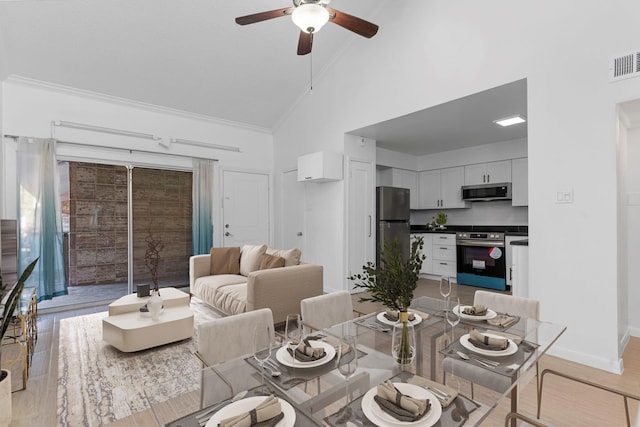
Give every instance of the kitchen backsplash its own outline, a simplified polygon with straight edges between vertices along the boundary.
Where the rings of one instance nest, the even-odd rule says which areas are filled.
[[[432,217],[437,213],[442,211],[448,215],[447,224],[454,225],[528,225],[528,207],[513,207],[510,201],[493,201],[489,202],[472,202],[469,209],[416,210],[411,210],[410,220],[410,224],[421,225],[432,221]]]

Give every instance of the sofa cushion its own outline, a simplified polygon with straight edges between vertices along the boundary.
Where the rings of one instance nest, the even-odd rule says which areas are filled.
[[[265,245],[255,246],[257,245],[244,245],[241,252],[240,261],[240,274],[244,276],[248,276],[251,272],[259,270],[262,255],[264,255],[266,251],[267,246]]]
[[[285,265],[285,259],[281,257],[276,256],[267,254],[264,254],[261,259],[261,261],[259,269],[261,270],[284,267]]]
[[[243,284],[247,282],[247,278],[241,275],[228,275],[222,274],[220,275],[213,275],[200,277],[195,280],[193,290],[192,288],[192,293],[199,298],[205,301],[214,301],[215,299],[216,291],[220,288],[230,285]]]
[[[236,275],[240,273],[240,247],[225,247],[221,248],[211,248],[210,254],[211,256],[211,261],[210,274],[214,275],[219,274],[232,274]]]
[[[298,248],[294,248],[286,250],[281,250],[270,247],[268,247],[266,251],[267,254],[276,256],[281,257],[285,259],[285,266],[298,265],[300,262],[301,252]]]
[[[230,285],[218,287],[214,297],[214,306],[228,315],[238,314],[246,311],[247,301],[247,283]]]

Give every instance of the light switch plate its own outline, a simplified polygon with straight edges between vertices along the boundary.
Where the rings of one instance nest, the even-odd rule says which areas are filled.
[[[555,203],[560,204],[566,204],[573,203],[573,190],[571,189],[569,190],[560,190],[556,192],[556,199]]]

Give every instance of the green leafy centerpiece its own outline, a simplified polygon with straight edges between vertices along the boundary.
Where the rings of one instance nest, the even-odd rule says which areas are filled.
[[[408,326],[408,310],[413,297],[413,293],[416,288],[420,270],[425,257],[421,252],[424,242],[421,236],[414,239],[412,243],[410,256],[406,260],[396,238],[392,243],[384,241],[384,246],[381,251],[379,265],[369,262],[363,266],[363,272],[347,277],[354,282],[354,287],[364,289],[370,292],[368,296],[360,298],[360,302],[379,302],[389,309],[399,311],[399,319],[402,328],[399,342],[392,344],[392,351],[398,363],[404,364],[411,363],[415,354],[411,344],[410,328]]]

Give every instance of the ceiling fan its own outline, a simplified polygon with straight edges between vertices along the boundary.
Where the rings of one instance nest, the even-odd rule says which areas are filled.
[[[378,26],[360,18],[326,7],[332,0],[293,0],[294,6],[275,10],[258,13],[235,18],[236,23],[240,25],[247,25],[283,16],[290,15],[294,23],[301,29],[297,51],[298,55],[305,55],[310,53],[312,49],[313,35],[319,31],[322,26],[328,22],[332,22],[348,30],[367,38],[373,37],[378,32]]]

